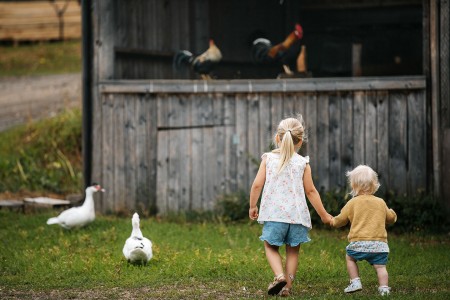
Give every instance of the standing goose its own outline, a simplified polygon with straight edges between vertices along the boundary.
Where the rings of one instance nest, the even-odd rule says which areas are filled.
[[[140,219],[138,214],[134,213],[132,220],[132,231],[130,237],[127,239],[123,248],[123,253],[128,262],[135,264],[145,264],[153,257],[152,248],[152,243],[149,239],[144,237],[140,229]]]
[[[98,183],[86,188],[86,197],[82,205],[82,206],[70,208],[62,212],[59,216],[48,219],[47,222],[48,225],[57,224],[66,229],[70,229],[76,227],[81,227],[86,225],[94,221],[95,217],[95,211],[93,195],[94,193],[99,191],[103,192],[105,191]]]

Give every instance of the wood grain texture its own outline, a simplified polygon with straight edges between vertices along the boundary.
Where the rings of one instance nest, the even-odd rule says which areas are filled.
[[[404,91],[393,90],[377,91],[346,91],[282,93],[234,93],[212,92],[192,94],[178,93],[102,93],[102,141],[95,146],[103,155],[101,167],[105,184],[114,187],[101,207],[101,211],[152,209],[162,215],[172,212],[213,210],[222,195],[235,193],[241,190],[248,192],[258,168],[261,154],[266,152],[278,125],[288,112],[302,112],[309,137],[301,153],[310,156],[313,179],[317,189],[322,192],[340,189],[348,189],[345,173],[360,164],[368,164],[378,172],[382,187],[380,192],[393,191],[400,194],[414,193],[426,187],[428,176],[426,137],[427,129],[425,91],[412,89]]]

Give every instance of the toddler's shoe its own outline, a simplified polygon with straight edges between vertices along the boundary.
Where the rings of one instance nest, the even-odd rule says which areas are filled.
[[[350,293],[362,290],[362,286],[360,278],[353,278],[355,279],[351,280],[349,286],[346,288],[344,290],[345,293]]]
[[[380,286],[378,289],[379,294],[382,296],[389,296],[390,294],[390,287],[386,286]]]
[[[287,283],[286,279],[284,275],[285,274],[281,274],[275,277],[274,276],[274,281],[269,285],[268,290],[268,294],[271,295],[277,295]]]

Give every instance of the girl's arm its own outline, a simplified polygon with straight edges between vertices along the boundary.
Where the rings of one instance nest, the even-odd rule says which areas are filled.
[[[386,223],[388,224],[392,224],[396,222],[397,220],[397,216],[394,210],[393,209],[389,209],[386,205]]]
[[[321,200],[320,196],[313,183],[311,172],[310,164],[307,164],[304,172],[303,181],[305,192],[308,199],[314,208],[321,218],[322,222],[326,224],[330,223],[332,217],[325,209]]]
[[[266,174],[266,161],[264,156],[261,163],[257,174],[252,185],[250,193],[250,202],[249,215],[250,219],[255,220],[258,218],[258,211],[257,202],[260,195],[265,182]]]
[[[348,217],[349,215],[349,207],[347,204],[341,209],[341,213],[337,216],[333,218],[332,219],[330,223],[331,226],[334,227],[341,227],[346,225],[349,221]]]

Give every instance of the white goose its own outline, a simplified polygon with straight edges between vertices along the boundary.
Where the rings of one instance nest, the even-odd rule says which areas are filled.
[[[148,239],[144,237],[140,229],[140,221],[138,213],[134,213],[132,220],[132,231],[130,237],[127,239],[123,248],[123,253],[128,262],[135,264],[145,264],[153,257],[152,248],[152,242]]]
[[[57,224],[66,229],[70,229],[76,227],[81,227],[86,225],[91,222],[95,220],[95,211],[93,195],[94,193],[99,191],[104,192],[100,185],[95,184],[87,188],[86,189],[86,197],[82,206],[77,207],[73,207],[61,212],[59,216],[48,219],[47,222],[48,225]]]

